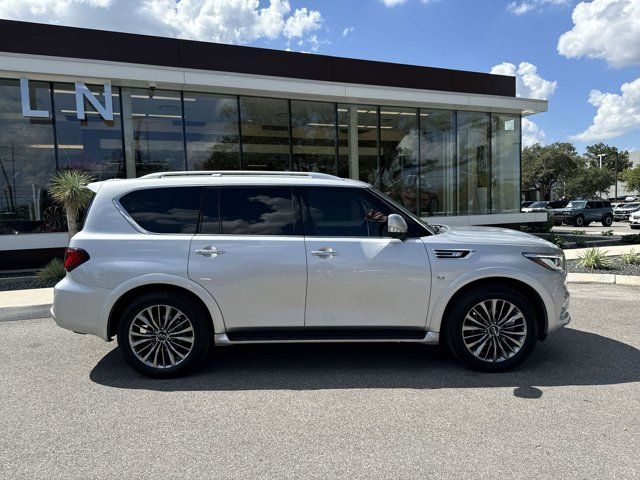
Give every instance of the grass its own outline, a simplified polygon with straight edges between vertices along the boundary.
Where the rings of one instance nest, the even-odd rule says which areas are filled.
[[[640,244],[640,234],[628,234],[630,235],[625,235],[621,237],[621,242],[629,244]]]
[[[564,238],[559,235],[553,233],[548,236],[547,240],[552,243],[561,248],[563,248],[566,246],[567,242]]]
[[[601,236],[603,236],[608,237],[613,236],[613,230],[606,230],[601,232]]]
[[[587,250],[579,255],[579,264],[586,268],[596,270],[609,270],[613,268],[613,263],[612,259],[606,256],[607,251],[604,251],[597,247],[594,247]]]
[[[640,253],[636,252],[635,249],[632,248],[629,252],[621,254],[621,259],[625,264],[632,265],[636,265],[640,264]]]
[[[584,230],[573,230],[569,232],[571,235],[580,236],[586,235],[586,231]]]
[[[56,283],[64,278],[66,274],[64,267],[63,261],[57,258],[52,260],[44,267],[37,272],[36,277],[40,282],[49,284],[54,282]]]

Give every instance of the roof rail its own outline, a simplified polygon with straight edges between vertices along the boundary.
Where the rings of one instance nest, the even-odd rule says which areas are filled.
[[[146,179],[199,176],[210,176],[214,177],[227,176],[271,176],[294,177],[303,177],[317,179],[331,179],[336,180],[341,178],[336,176],[324,173],[314,172],[282,171],[254,171],[231,170],[227,171],[183,171],[161,172],[153,173],[145,175],[139,178]]]

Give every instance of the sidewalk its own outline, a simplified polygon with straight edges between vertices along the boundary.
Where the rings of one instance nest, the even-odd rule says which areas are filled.
[[[51,305],[53,302],[53,288],[41,288],[37,289],[5,291],[0,292],[0,309],[5,308],[9,308],[46,305]]]

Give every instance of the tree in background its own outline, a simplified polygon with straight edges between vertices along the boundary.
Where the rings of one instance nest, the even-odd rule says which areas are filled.
[[[565,185],[565,192],[572,198],[585,198],[606,195],[614,182],[615,176],[614,171],[604,168],[604,164],[602,169],[592,165],[591,160],[587,157],[583,157],[577,160],[577,167]]]
[[[606,155],[602,159],[602,168],[615,173],[616,158],[616,154],[618,154],[618,159],[617,164],[619,173],[633,166],[630,160],[628,151],[619,151],[616,146],[615,148],[601,142],[586,147],[585,154],[590,166],[597,168],[600,168],[600,160],[598,155],[602,154]]]
[[[622,172],[620,176],[621,180],[625,183],[626,186],[629,191],[635,191],[636,193],[640,193],[640,165],[632,168],[629,168]]]
[[[522,152],[522,187],[527,190],[533,188],[540,192],[545,200],[550,200],[551,191],[557,186],[565,185],[568,180],[572,178],[582,165],[579,161],[579,157],[575,148],[572,144],[564,142],[557,142],[547,146],[536,144],[524,148]]]
[[[77,220],[79,212],[87,206],[92,196],[92,192],[86,187],[93,179],[89,174],[79,170],[63,170],[55,173],[51,178],[51,183],[49,191],[53,199],[60,203],[65,210],[67,218],[69,239],[78,232]]]

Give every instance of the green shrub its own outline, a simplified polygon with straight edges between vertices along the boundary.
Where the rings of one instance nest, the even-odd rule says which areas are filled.
[[[577,236],[581,236],[586,235],[586,231],[584,230],[573,230],[569,232],[572,235]]]
[[[628,234],[630,235],[625,235],[621,237],[621,242],[629,244],[640,244],[640,234]]]
[[[625,263],[631,265],[635,265],[640,264],[640,253],[636,252],[635,249],[632,248],[629,252],[621,254],[621,260]]]
[[[575,241],[577,249],[578,248],[584,248],[588,247],[588,243],[587,242],[583,240],[580,240],[576,242]]]
[[[63,260],[56,258],[51,261],[44,267],[37,272],[36,276],[39,281],[44,284],[56,283],[64,278],[66,274],[64,267]]]
[[[606,256],[607,251],[604,251],[596,247],[588,249],[586,252],[579,254],[579,265],[580,265],[586,268],[597,270],[608,270],[613,268],[613,262],[611,258]]]
[[[550,242],[561,248],[565,248],[567,242],[562,236],[555,234],[551,233],[547,239]]]
[[[601,232],[601,236],[603,236],[608,237],[613,236],[613,230],[606,230]]]

